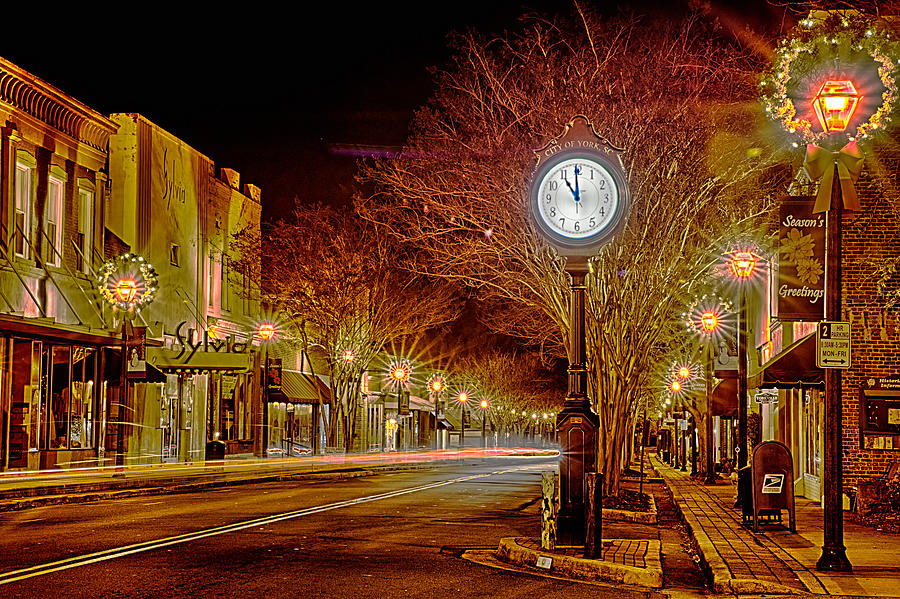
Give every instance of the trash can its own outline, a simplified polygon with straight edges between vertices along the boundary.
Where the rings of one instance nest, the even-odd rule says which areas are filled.
[[[209,441],[206,445],[205,458],[207,460],[224,460],[225,456],[226,443],[221,440]]]
[[[747,465],[737,470],[738,477],[737,486],[737,500],[735,506],[741,508],[744,521],[748,520],[752,521],[753,515],[753,502],[752,491],[751,466]]]

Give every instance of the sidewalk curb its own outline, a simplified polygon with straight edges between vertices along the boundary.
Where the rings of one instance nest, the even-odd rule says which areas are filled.
[[[519,544],[520,537],[506,537],[501,539],[497,552],[498,559],[505,562],[537,568],[538,557],[551,559],[549,572],[566,577],[585,580],[600,580],[657,589],[662,588],[663,582],[660,552],[660,542],[656,540],[649,540],[649,547],[645,560],[648,567],[640,568],[593,559],[586,559],[530,549]]]
[[[602,508],[602,516],[604,520],[636,523],[650,525],[658,525],[658,511],[652,494],[648,494],[650,505],[650,510],[645,512],[638,512],[606,508]]]
[[[733,578],[730,571],[725,562],[719,555],[713,543],[703,529],[699,522],[689,510],[683,510],[681,506],[684,500],[680,492],[666,483],[666,488],[671,496],[681,518],[691,536],[698,546],[700,557],[700,566],[707,578],[711,591],[718,594],[754,595],[767,594],[811,596],[811,593],[805,592],[773,582],[754,579]]]

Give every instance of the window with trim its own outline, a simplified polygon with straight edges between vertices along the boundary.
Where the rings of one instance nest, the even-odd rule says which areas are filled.
[[[79,208],[78,231],[75,237],[75,243],[78,249],[76,253],[76,266],[78,271],[90,275],[93,261],[93,242],[94,192],[80,183],[78,193],[79,199]]]
[[[228,258],[224,254],[221,256],[220,271],[220,301],[222,310],[230,310],[228,278]]]
[[[21,162],[17,162],[15,178],[15,210],[13,238],[13,246],[16,255],[25,258],[31,256],[29,251],[31,232],[33,204],[33,184],[34,166]]]
[[[60,258],[62,251],[62,223],[64,180],[52,175],[48,179],[48,188],[44,219],[43,237],[41,244],[43,251],[43,259],[46,264],[56,266],[60,265]]]

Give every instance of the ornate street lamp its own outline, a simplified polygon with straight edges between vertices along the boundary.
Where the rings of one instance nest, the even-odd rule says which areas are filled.
[[[464,389],[458,392],[456,399],[461,407],[460,430],[460,449],[464,448],[465,429],[468,412],[467,406],[471,397],[469,392]]]
[[[748,465],[747,421],[748,399],[747,341],[748,333],[746,295],[746,286],[755,272],[758,260],[755,254],[744,250],[733,253],[729,264],[731,271],[738,280],[740,298],[738,316],[738,412],[739,422],[738,426],[737,461],[738,469]],[[739,494],[738,502],[742,501]]]
[[[440,450],[440,442],[438,430],[439,419],[442,417],[441,402],[441,397],[446,385],[443,378],[440,374],[435,373],[428,379],[427,386],[428,390],[434,404],[435,426],[434,434],[435,438],[434,446],[435,450]]]
[[[487,411],[489,410],[490,406],[489,400],[486,398],[482,398],[479,405],[482,411],[481,417],[482,423],[482,436],[483,448],[487,449],[486,426]]]
[[[275,324],[271,322],[263,322],[258,325],[257,330],[257,335],[265,349],[263,363],[263,374],[262,378],[263,388],[263,394],[264,414],[266,414],[266,421],[263,427],[263,449],[264,455],[267,455],[269,444],[269,430],[268,421],[269,399],[269,390],[272,383],[272,379],[270,370],[269,349],[270,345],[276,338],[277,332],[277,328]],[[315,451],[318,443],[318,433],[317,431],[313,450]]]
[[[700,335],[703,342],[706,358],[704,368],[704,374],[707,406],[704,436],[706,451],[704,484],[716,484],[718,477],[715,471],[715,464],[713,442],[713,378],[714,340],[719,336],[725,315],[735,311],[730,301],[725,300],[714,294],[706,294],[694,301],[685,314],[687,326],[689,331]]]
[[[816,115],[822,127],[825,132],[840,132],[846,130],[860,99],[856,89],[852,82],[848,80],[829,80],[823,84],[812,103]]]

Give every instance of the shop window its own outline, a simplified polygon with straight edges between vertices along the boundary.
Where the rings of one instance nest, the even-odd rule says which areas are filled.
[[[63,345],[45,345],[43,353],[44,375],[43,379],[44,399],[41,411],[44,423],[41,449],[80,449],[93,447],[95,437],[95,399],[97,383],[96,377],[99,352],[94,348]]]
[[[45,207],[43,235],[41,242],[43,249],[43,259],[46,265],[58,266],[60,262],[62,232],[63,228],[62,221],[63,198],[64,184],[63,180],[51,175],[48,179],[48,189]]]
[[[17,161],[15,180],[15,206],[14,239],[13,244],[16,255],[27,259],[30,254],[29,250],[32,224],[33,198],[33,182],[34,166]]]
[[[84,187],[79,182],[79,211],[78,230],[75,237],[75,243],[78,249],[76,253],[76,266],[77,270],[86,274],[90,274],[93,260],[93,226],[94,204],[94,195],[92,191]]]
[[[821,453],[823,433],[824,415],[821,403],[821,395],[818,389],[808,389],[806,393],[806,399],[804,409],[806,456],[806,473],[816,477],[821,477]]]

